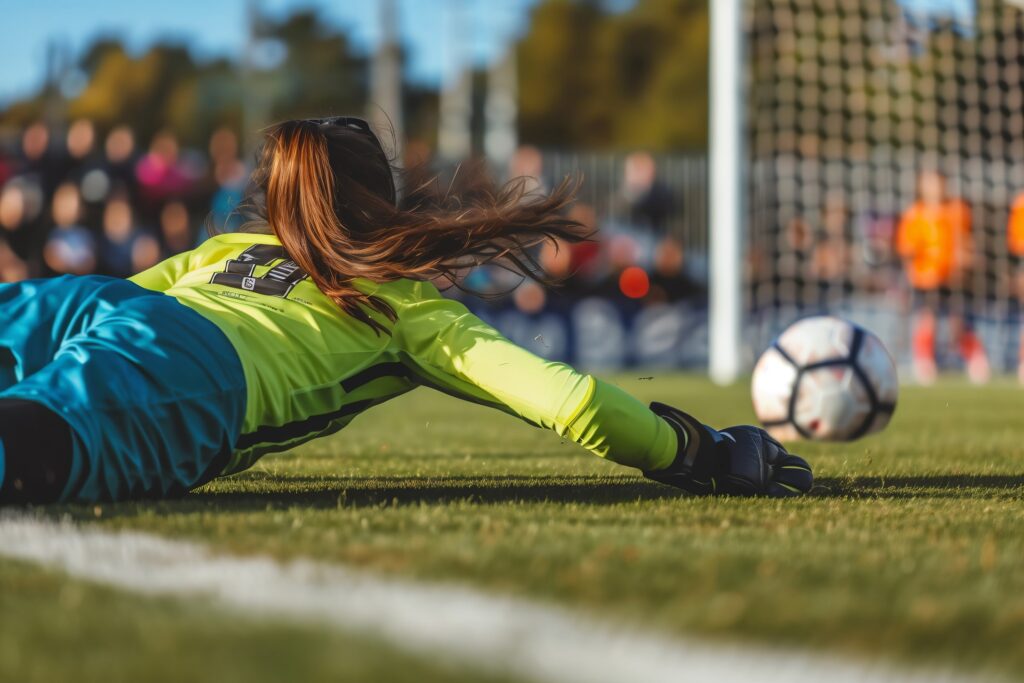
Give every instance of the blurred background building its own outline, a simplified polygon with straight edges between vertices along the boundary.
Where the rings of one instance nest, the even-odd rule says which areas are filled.
[[[709,7],[703,0],[381,0],[317,4],[231,0],[210,8],[201,26],[190,24],[193,0],[165,7],[128,5],[120,0],[56,8],[8,7],[0,38],[20,55],[0,67],[0,281],[69,273],[128,275],[242,222],[236,210],[263,126],[287,118],[353,113],[371,118],[399,166],[428,169],[458,186],[460,163],[483,169],[495,183],[523,175],[540,191],[577,172],[585,181],[573,215],[599,230],[593,245],[550,245],[537,253],[540,264],[565,285],[546,291],[490,268],[468,273],[463,284],[483,297],[452,290],[513,339],[541,354],[594,367],[701,367],[707,364],[709,255],[707,166]],[[870,325],[924,382],[940,367],[963,365],[977,381],[1018,367],[1024,274],[1024,21],[1021,8],[1008,0],[760,0],[745,4],[743,102],[746,111],[743,252],[744,352],[748,361],[785,325],[804,314],[833,311]]]

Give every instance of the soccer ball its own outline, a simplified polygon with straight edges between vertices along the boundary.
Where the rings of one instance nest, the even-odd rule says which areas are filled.
[[[838,441],[850,441],[881,430],[888,424],[895,409],[898,392],[897,372],[893,360],[879,339],[869,331],[850,322],[832,316],[816,316],[803,319],[788,327],[760,358],[754,370],[752,385],[752,397],[757,417],[771,434],[781,440],[805,439]]]

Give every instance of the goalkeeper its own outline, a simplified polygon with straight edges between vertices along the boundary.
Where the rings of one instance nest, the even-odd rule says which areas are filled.
[[[460,269],[484,263],[500,263],[528,276],[534,271],[525,250],[547,239],[581,240],[586,231],[561,213],[573,194],[565,183],[548,196],[525,202],[521,183],[469,206],[425,205],[399,208],[389,162],[376,137],[362,119],[338,118],[282,122],[270,131],[259,156],[248,201],[255,219],[255,232],[222,234],[127,281],[100,277],[68,277],[0,286],[0,502],[103,501],[178,496],[216,477],[244,470],[262,456],[344,428],[359,413],[421,385],[506,411],[575,441],[600,456],[643,471],[650,478],[697,493],[796,495],[811,488],[811,468],[757,428],[743,426],[718,432],[661,403],[648,408],[615,387],[516,347],[457,303],[441,297],[429,279],[453,280]]]

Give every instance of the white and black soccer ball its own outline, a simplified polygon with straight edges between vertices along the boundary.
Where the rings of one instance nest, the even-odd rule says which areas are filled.
[[[815,316],[798,321],[785,330],[760,358],[753,373],[752,396],[756,415],[766,429],[779,440],[808,439],[834,441],[850,441],[881,430],[888,424],[895,409],[898,393],[898,378],[894,362],[880,340],[868,330],[840,318],[829,316]]]

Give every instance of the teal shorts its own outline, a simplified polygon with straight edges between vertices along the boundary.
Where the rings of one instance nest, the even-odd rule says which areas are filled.
[[[89,502],[178,496],[220,474],[241,432],[246,406],[246,382],[237,352],[217,326],[171,297],[124,280],[95,276],[65,277],[0,285],[0,397],[36,401],[63,418],[71,428],[74,443],[71,474],[60,499],[67,501]]]

